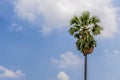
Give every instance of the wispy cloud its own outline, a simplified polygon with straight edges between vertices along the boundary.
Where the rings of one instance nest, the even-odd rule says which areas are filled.
[[[69,80],[69,76],[63,71],[60,71],[57,76],[58,80]]]
[[[60,68],[72,67],[80,65],[80,60],[79,56],[70,51],[68,52],[67,52],[63,54],[60,55],[60,59],[59,60],[57,59],[51,58],[53,59],[51,59],[53,63],[57,64]]]
[[[116,56],[120,55],[120,50],[114,49],[115,50],[111,50],[105,49],[104,51],[105,55],[110,56]]]
[[[96,1],[90,0],[57,0],[16,0],[15,5],[15,6],[14,10],[18,17],[23,20],[30,22],[35,22],[42,19],[40,18],[42,17],[44,22],[43,26],[40,26],[42,32],[45,34],[52,31],[52,30],[61,28],[65,28],[67,26],[70,19],[73,15],[77,15],[81,13],[82,11],[87,10],[91,12],[91,14],[97,15],[101,20],[101,24],[104,28],[104,31],[102,33],[102,37],[108,38],[109,37],[113,37],[118,31],[118,21],[117,23],[118,12],[117,14],[118,9],[114,6],[113,5],[113,0],[94,0]]]
[[[0,67],[0,78],[18,78],[24,75],[20,70],[18,70],[14,71],[6,68],[7,67],[1,66]]]
[[[19,25],[16,23],[12,23],[12,25],[10,27],[10,31],[20,32],[23,31],[23,26]]]

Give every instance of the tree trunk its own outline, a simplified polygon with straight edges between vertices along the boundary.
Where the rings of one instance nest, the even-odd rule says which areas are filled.
[[[84,68],[84,80],[87,80],[87,55],[85,55],[85,59]]]

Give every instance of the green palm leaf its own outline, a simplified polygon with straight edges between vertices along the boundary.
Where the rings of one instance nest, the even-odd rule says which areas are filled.
[[[69,33],[74,36],[77,40],[75,44],[76,44],[77,49],[84,54],[87,54],[92,53],[93,50],[96,46],[96,39],[95,41],[94,36],[99,35],[103,29],[99,24],[100,23],[100,19],[96,16],[90,16],[90,13],[88,11],[84,11],[81,16],[78,17],[76,16],[73,17],[70,22],[71,28],[69,29]],[[90,26],[92,27],[89,27]]]

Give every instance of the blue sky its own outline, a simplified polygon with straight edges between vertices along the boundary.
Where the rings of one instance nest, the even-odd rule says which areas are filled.
[[[104,28],[104,30],[101,35],[102,36],[97,37],[98,44],[93,53],[93,54],[88,56],[88,80],[119,80],[120,68],[119,70],[120,64],[120,35],[119,23],[120,19],[120,9],[119,0],[95,0],[97,1],[89,0],[69,0],[71,1],[65,0],[24,0],[0,0],[0,80],[83,80],[84,58],[82,54],[77,50],[74,44],[75,40],[68,32],[69,27],[70,29],[69,20],[75,15],[79,15],[82,11],[86,10],[90,11],[91,15],[97,15],[101,20],[101,24]]]

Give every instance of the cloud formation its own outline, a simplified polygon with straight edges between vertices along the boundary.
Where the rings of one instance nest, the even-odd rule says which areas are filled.
[[[5,66],[0,66],[0,78],[18,78],[24,75],[23,74],[20,70],[13,71],[4,67]]]
[[[21,26],[16,23],[12,23],[12,25],[10,27],[10,31],[20,32],[23,31],[23,26]]]
[[[120,55],[120,50],[117,50],[115,49],[111,51],[107,49],[105,51],[104,49],[104,53],[109,56],[116,56]]]
[[[41,20],[41,16],[43,18],[44,24],[41,26],[40,27],[43,34],[50,32],[55,29],[64,28],[67,26],[69,26],[69,21],[73,16],[74,15],[78,15],[82,12],[86,10],[91,12],[92,15],[97,15],[101,20],[101,24],[104,28],[104,31],[102,33],[102,37],[112,37],[118,32],[118,28],[117,17],[118,16],[117,12],[117,8],[113,6],[113,0],[80,0],[16,0],[15,6],[14,10],[17,15],[20,19],[25,20],[29,22],[35,22]]]
[[[60,59],[59,60],[52,58],[52,62],[56,64],[61,68],[73,67],[76,66],[80,65],[80,60],[79,56],[70,51],[65,53],[60,55]]]
[[[69,80],[69,76],[63,71],[60,71],[57,76],[58,80]]]

